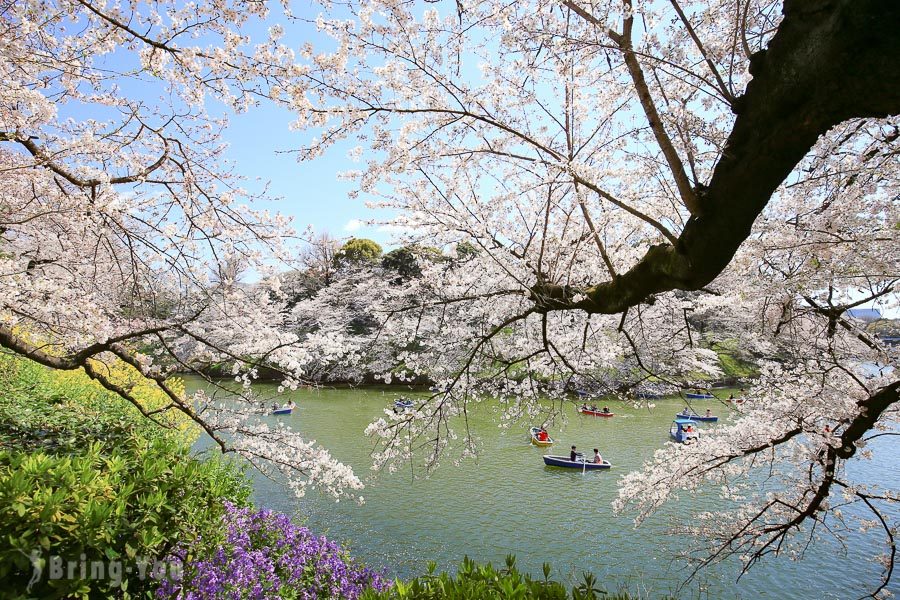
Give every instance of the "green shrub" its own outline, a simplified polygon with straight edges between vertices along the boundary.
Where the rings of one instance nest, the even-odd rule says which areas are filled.
[[[361,600],[568,600],[570,596],[573,600],[628,600],[628,595],[610,595],[596,587],[596,578],[586,572],[582,583],[572,588],[571,596],[562,584],[550,579],[551,567],[545,563],[543,567],[543,579],[535,579],[518,571],[515,565],[515,556],[508,555],[505,567],[497,571],[490,563],[479,565],[466,556],[455,576],[445,573],[435,574],[436,564],[429,563],[427,574],[407,582],[395,581],[393,586],[381,592],[369,590],[361,596]]]
[[[239,469],[223,459],[201,461],[191,456],[189,441],[195,436],[174,420],[175,429],[164,429],[150,422],[125,401],[95,385],[84,376],[54,372],[24,360],[4,357],[0,379],[0,580],[10,583],[4,590],[4,597],[131,597],[148,593],[156,584],[141,567],[165,555],[178,543],[187,543],[201,535],[208,540],[222,535],[223,498],[246,506],[251,489]],[[51,578],[51,557],[58,557],[62,565],[76,563],[75,574]],[[29,588],[33,559],[43,568],[43,577]],[[91,562],[105,563],[103,578],[90,574]],[[122,567],[116,578],[108,570],[113,561]],[[87,576],[80,574],[80,564],[87,564]]]

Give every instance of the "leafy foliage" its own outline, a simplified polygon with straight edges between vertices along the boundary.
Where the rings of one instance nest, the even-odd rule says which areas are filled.
[[[372,240],[361,238],[354,238],[347,241],[335,255],[334,260],[336,265],[341,266],[370,264],[375,263],[382,254],[382,250],[381,246]]]
[[[143,436],[160,436],[160,426],[142,417],[138,411],[80,371],[52,371],[30,361],[0,354],[0,388],[4,392],[0,400],[0,413],[3,417],[0,427],[0,446],[11,446],[18,450],[41,449],[53,453],[72,452],[84,447],[84,439],[103,441],[110,445],[136,432]],[[123,361],[102,365],[110,380],[140,398],[147,411],[160,409],[168,405],[168,399],[159,389]],[[153,417],[186,443],[194,442],[199,431],[183,414],[164,411]],[[184,392],[181,380],[170,380],[173,389]]]
[[[382,267],[386,269],[396,271],[401,278],[408,279],[422,276],[422,270],[419,264],[420,260],[436,261],[443,257],[438,249],[429,247],[422,247],[414,244],[410,244],[391,251],[384,255],[382,259]]]
[[[466,556],[455,576],[444,572],[435,575],[436,563],[429,563],[427,574],[408,582],[396,581],[392,587],[384,590],[369,590],[362,596],[363,600],[554,600],[566,600],[570,597],[565,587],[560,583],[550,579],[551,567],[546,562],[543,567],[543,579],[534,579],[528,574],[523,574],[516,568],[514,555],[507,555],[504,568],[498,570],[489,563],[480,565]],[[585,572],[583,582],[572,589],[571,600],[628,600],[628,594],[609,594],[596,587],[596,578],[591,574]]]
[[[249,487],[237,467],[221,459],[202,461],[192,457],[184,431],[163,429],[147,420],[112,393],[101,390],[84,375],[53,372],[24,360],[3,357],[0,387],[0,579],[14,583],[8,591],[13,598],[24,594],[32,570],[31,555],[36,550],[45,572],[51,555],[66,561],[120,561],[125,564],[159,558],[178,543],[201,537],[216,539],[223,497],[244,505],[248,501]],[[29,592],[40,597],[133,594],[150,588],[156,583],[134,569],[120,579],[43,578]]]

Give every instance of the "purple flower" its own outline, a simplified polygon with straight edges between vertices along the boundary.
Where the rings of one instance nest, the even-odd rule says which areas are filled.
[[[195,557],[191,561],[189,548],[179,547],[171,554],[183,559],[183,574],[179,581],[167,580],[160,582],[156,597],[204,600],[216,598],[261,599],[284,595],[295,595],[303,599],[335,598],[354,600],[367,588],[385,590],[390,584],[382,575],[370,569],[355,564],[339,545],[323,537],[317,537],[307,528],[297,525],[286,515],[263,509],[257,511],[238,507],[226,502],[223,523],[225,542],[202,559]],[[204,549],[199,545],[193,554]]]

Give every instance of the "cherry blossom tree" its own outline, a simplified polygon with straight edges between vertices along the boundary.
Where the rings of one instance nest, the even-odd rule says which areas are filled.
[[[455,3],[375,2],[327,5],[314,24],[332,39],[326,49],[307,58],[308,72],[290,90],[298,127],[321,132],[299,155],[317,157],[340,140],[352,140],[365,163],[347,175],[358,179],[359,190],[395,213],[406,243],[478,248],[453,264],[424,266],[416,295],[381,307],[386,319],[381,338],[415,340],[414,350],[403,354],[403,368],[430,374],[438,392],[405,414],[387,415],[369,427],[384,442],[375,462],[396,467],[425,446],[430,467],[449,452],[465,457],[474,451],[471,436],[456,432],[471,402],[499,401],[503,420],[557,414],[572,386],[625,394],[648,383],[676,387],[718,372],[717,355],[692,322],[715,322],[715,335],[762,363],[762,370],[733,421],[693,447],[666,446],[642,471],[623,478],[619,507],[637,506],[641,519],[667,499],[670,490],[714,481],[739,508],[698,524],[700,565],[738,554],[747,568],[769,553],[790,553],[821,533],[842,539],[856,518],[868,513],[885,535],[885,575],[872,593],[879,594],[893,575],[895,524],[883,512],[897,492],[867,487],[847,476],[846,462],[867,457],[866,441],[895,433],[899,384],[896,371],[871,374],[871,366],[896,363],[896,353],[843,317],[849,307],[872,302],[898,307],[897,114],[900,110],[899,8],[887,1],[743,0],[736,2],[563,0],[504,3],[488,1]],[[776,485],[748,487],[761,468],[780,475]]]
[[[81,369],[154,420],[161,411],[180,411],[195,421],[225,451],[235,451],[262,469],[285,474],[299,493],[306,485],[320,486],[339,496],[362,486],[351,470],[286,428],[271,428],[259,419],[260,405],[248,385],[261,364],[284,371],[287,385],[296,385],[313,350],[330,345],[322,336],[306,347],[278,321],[283,307],[278,279],[267,277],[273,266],[290,255],[290,224],[285,217],[248,208],[256,197],[245,192],[223,157],[224,114],[248,110],[277,86],[298,76],[294,53],[278,41],[283,29],[272,24],[264,41],[253,46],[240,29],[259,25],[269,12],[265,4],[252,1],[194,3],[108,3],[89,0],[0,2],[0,166],[0,347],[56,369]],[[208,391],[187,398],[166,380],[173,372],[191,370],[204,374],[206,364],[232,363],[239,381],[227,388],[227,401]],[[113,360],[123,361],[157,384],[172,400],[166,408],[151,411],[106,366]],[[267,286],[246,286],[235,280],[243,270],[266,277]]]
[[[574,386],[624,395],[649,383],[674,387],[718,373],[717,354],[692,322],[715,322],[715,334],[763,364],[735,420],[692,447],[666,446],[642,471],[623,477],[619,504],[649,515],[679,485],[715,484],[738,509],[696,520],[698,566],[736,554],[749,566],[770,553],[789,553],[819,534],[842,538],[867,512],[886,537],[882,590],[894,573],[894,525],[883,509],[897,494],[852,480],[847,461],[867,458],[866,441],[895,433],[900,382],[895,372],[871,373],[870,366],[896,363],[896,353],[843,317],[846,308],[866,302],[898,305],[897,206],[900,8],[888,0],[693,1],[575,0],[325,3],[319,16],[281,14],[286,25],[303,24],[329,39],[320,46],[282,40],[285,31],[262,1],[134,4],[28,0],[0,3],[0,96],[0,346],[51,367],[83,370],[154,418],[128,390],[107,376],[102,361],[121,359],[154,381],[220,444],[260,464],[339,494],[360,487],[352,472],[292,433],[248,420],[256,402],[249,386],[258,367],[279,368],[293,387],[323,355],[349,370],[356,362],[389,378],[427,374],[437,390],[410,411],[387,414],[369,429],[382,440],[375,463],[392,467],[425,454],[430,467],[444,456],[465,457],[477,451],[464,419],[471,402],[494,401],[503,422],[558,415]],[[221,159],[221,110],[247,111],[262,100],[294,109],[297,129],[312,132],[297,156],[310,161],[340,143],[352,143],[360,192],[393,211],[404,244],[445,248],[448,260],[420,262],[421,276],[399,288],[384,280],[363,298],[359,286],[327,289],[287,310],[279,279],[269,267],[285,257],[286,219],[246,208],[249,197]],[[230,361],[242,389],[237,398],[181,397],[165,383],[171,371]],[[317,303],[335,314],[366,314],[378,327],[350,334],[314,312]],[[265,284],[249,287],[233,280],[238,263],[260,274]],[[764,466],[772,485],[751,487]],[[267,31],[254,45],[246,31]],[[371,275],[355,274],[364,288]]]
[[[303,250],[301,256],[301,266],[309,275],[320,281],[324,286],[332,283],[335,269],[335,257],[340,247],[340,243],[327,232],[319,232]]]

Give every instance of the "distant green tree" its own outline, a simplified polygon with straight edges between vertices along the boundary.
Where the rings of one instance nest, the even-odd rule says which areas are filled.
[[[356,265],[373,264],[382,256],[382,250],[381,246],[372,240],[361,238],[352,238],[345,243],[335,255],[334,260],[336,266],[341,267],[351,265]]]
[[[462,241],[457,244],[455,249],[456,257],[460,260],[466,260],[478,254],[479,250],[475,245],[467,241]]]
[[[434,261],[442,259],[442,253],[437,248],[427,247],[411,244],[391,251],[385,254],[382,260],[382,266],[386,269],[396,271],[401,277],[405,279],[415,278],[421,276],[421,271],[420,260]]]

